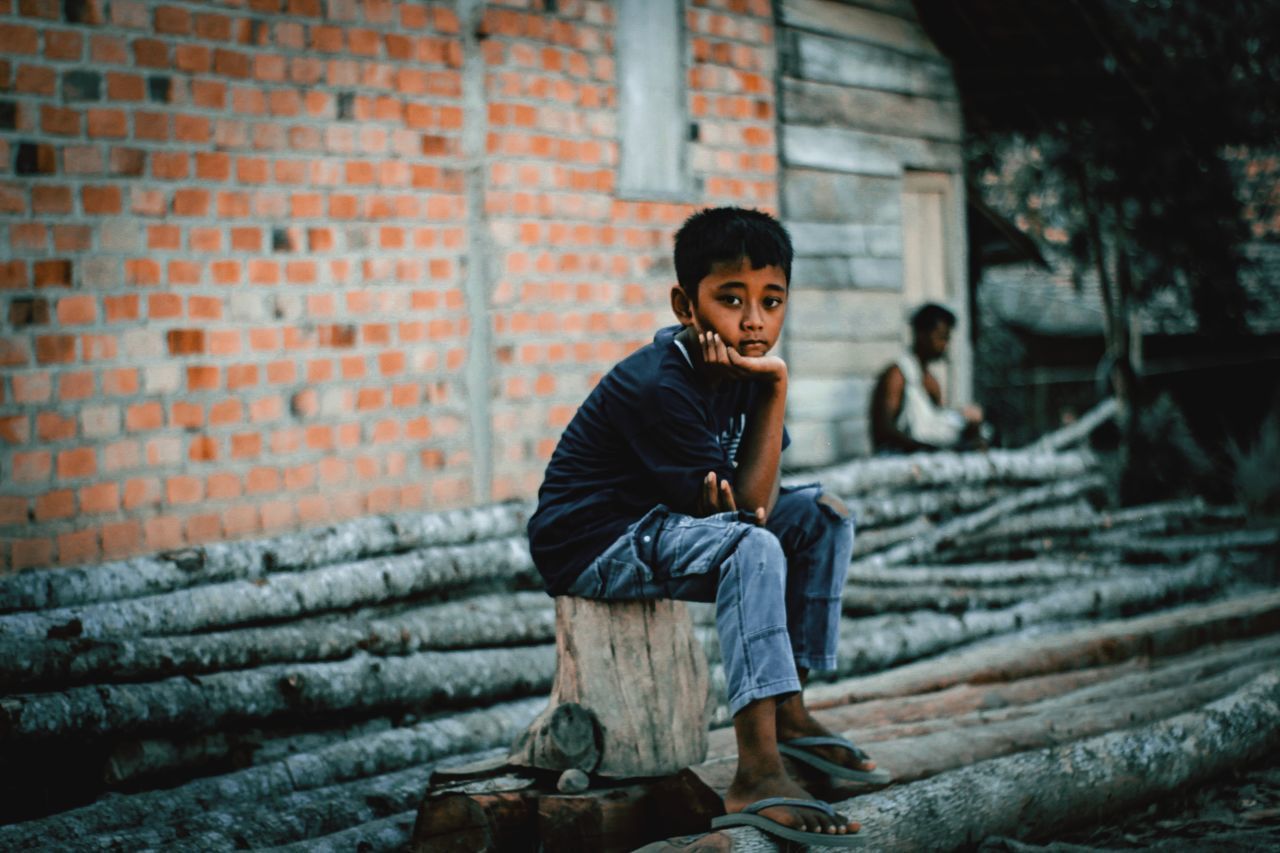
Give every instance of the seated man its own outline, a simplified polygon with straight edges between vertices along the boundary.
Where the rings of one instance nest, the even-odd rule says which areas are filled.
[[[929,365],[945,356],[956,321],[956,315],[942,305],[927,303],[918,309],[911,318],[913,343],[911,348],[881,373],[872,394],[870,417],[873,449],[877,453],[904,453],[945,449],[959,450],[985,448],[989,434],[980,407],[969,405],[958,410],[944,408],[940,383],[929,371]]]

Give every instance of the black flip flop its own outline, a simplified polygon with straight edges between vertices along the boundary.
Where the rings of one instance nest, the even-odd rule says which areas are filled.
[[[859,847],[864,842],[855,834],[833,834],[796,830],[757,814],[761,810],[777,806],[817,809],[833,819],[842,817],[827,803],[822,801],[781,797],[769,797],[752,803],[739,812],[714,818],[711,823],[712,829],[722,829],[740,826],[749,826],[781,839],[808,846],[833,847]]]
[[[809,747],[834,747],[849,750],[858,761],[868,761],[869,756],[847,739],[835,736],[810,736],[791,739],[778,744],[779,752],[799,762],[825,773],[833,778],[870,784],[885,785],[891,783],[892,777],[887,771],[880,769],[869,771],[858,770],[828,761],[810,751]]]

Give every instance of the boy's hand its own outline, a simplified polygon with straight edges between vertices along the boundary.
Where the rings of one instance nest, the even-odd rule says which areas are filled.
[[[704,362],[710,370],[722,376],[734,379],[771,379],[776,382],[785,379],[787,375],[787,366],[781,357],[771,355],[755,356],[744,356],[726,345],[717,332],[705,331],[698,334],[699,341]]]
[[[728,481],[718,481],[715,472],[711,470],[704,479],[703,484],[697,507],[698,515],[705,516],[723,512],[736,512],[737,508],[731,485]],[[759,526],[764,526],[766,519],[766,512],[764,507],[758,507],[754,514],[755,523]]]

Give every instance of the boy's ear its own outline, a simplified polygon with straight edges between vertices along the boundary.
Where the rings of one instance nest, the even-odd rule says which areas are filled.
[[[685,326],[694,325],[693,308],[692,304],[687,293],[678,283],[671,287],[670,297],[672,310],[678,321]]]

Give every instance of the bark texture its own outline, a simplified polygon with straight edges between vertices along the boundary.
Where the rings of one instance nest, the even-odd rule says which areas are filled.
[[[31,685],[65,686],[88,681],[133,681],[255,667],[273,663],[336,660],[361,650],[380,655],[405,654],[426,649],[450,649],[549,642],[554,636],[554,614],[551,600],[543,593],[529,592],[478,596],[449,603],[417,607],[373,618],[300,620],[280,625],[166,637],[120,637],[61,640],[14,639],[0,644],[0,688],[17,689]]]
[[[59,846],[71,840],[144,824],[175,821],[206,811],[210,803],[240,802],[257,804],[298,791],[310,790],[370,776],[393,772],[449,756],[508,744],[546,703],[541,698],[501,704],[339,743],[317,751],[221,776],[194,781],[180,787],[106,798],[90,805],[37,820],[0,827],[0,849],[41,849]]]
[[[169,730],[202,731],[235,722],[267,719],[285,714],[302,715],[330,711],[406,707],[427,704],[437,707],[453,707],[488,700],[530,695],[550,685],[554,665],[552,648],[546,646],[505,649],[417,654],[399,657],[378,658],[362,653],[344,661],[263,667],[255,670],[216,673],[196,678],[183,676],[145,684],[92,686],[60,692],[8,696],[0,706],[0,741],[28,738],[116,734]]]
[[[958,849],[973,846],[989,835],[1035,838],[1106,820],[1110,816],[1136,809],[1164,795],[1243,766],[1280,745],[1280,675],[1273,671],[1261,676],[1231,694],[1193,711],[1151,724],[1073,742],[1050,749],[1030,751],[967,766],[924,781],[840,803],[840,811],[863,823],[865,840],[872,850]],[[734,851],[774,849],[760,844],[759,835],[734,829]],[[902,819],[911,814],[935,815],[931,821]]]
[[[1059,453],[1037,450],[993,450],[974,453],[925,453],[896,457],[879,457],[847,463],[786,478],[786,483],[793,484],[820,481],[826,490],[841,495],[859,495],[880,489],[931,486],[957,487],[996,483],[1030,483],[1061,480],[1085,475],[1095,468],[1096,458],[1088,450],[1076,450]]]
[[[426,548],[419,551],[298,572],[273,574],[255,581],[241,580],[119,602],[0,616],[0,641],[11,638],[51,638],[178,634],[257,621],[286,619],[373,603],[403,599],[415,595],[487,581],[513,582],[521,577],[531,579],[532,564],[526,539],[512,537],[469,545]]]
[[[610,602],[563,596],[556,598],[557,631],[555,680],[549,706],[514,746],[510,760],[517,765],[558,770],[574,768],[615,777],[662,776],[703,760],[706,750],[707,675],[704,654],[682,602],[665,601]],[[591,737],[592,726],[598,726],[598,753],[582,741]]]
[[[269,572],[301,570],[428,546],[453,545],[522,533],[530,510],[524,502],[510,502],[443,512],[366,517],[323,528],[250,541],[213,543],[199,547],[77,569],[35,570],[0,578],[0,612],[56,608],[141,597],[218,581],[259,578]]]

